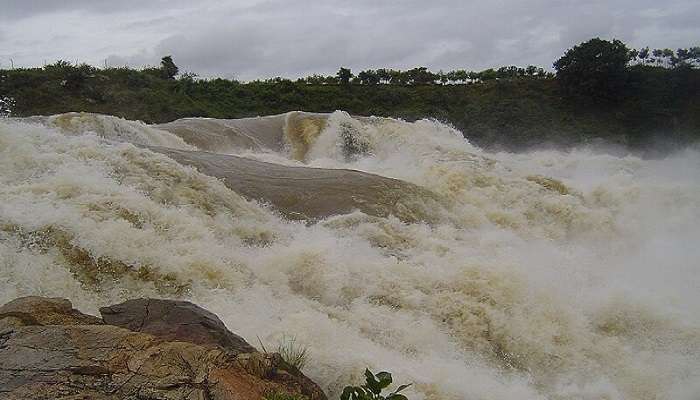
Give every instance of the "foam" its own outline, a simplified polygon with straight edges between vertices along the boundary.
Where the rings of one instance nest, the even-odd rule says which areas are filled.
[[[365,367],[393,371],[396,381],[414,383],[407,395],[413,399],[692,399],[700,396],[700,312],[697,238],[700,234],[700,153],[689,150],[658,160],[600,154],[585,149],[568,152],[488,153],[467,143],[453,128],[434,121],[407,122],[375,118],[358,119],[337,111],[327,117],[321,130],[307,137],[304,157],[296,156],[291,144],[274,149],[228,148],[227,152],[284,165],[356,169],[406,181],[430,190],[449,201],[450,218],[438,223],[405,223],[395,216],[373,216],[358,211],[328,217],[314,224],[286,220],[269,208],[247,200],[220,182],[168,157],[126,142],[153,145],[167,137],[175,146],[193,146],[146,127],[143,134],[113,134],[130,130],[131,122],[105,117],[109,124],[87,124],[77,129],[3,120],[0,127],[0,302],[30,294],[69,297],[79,309],[94,312],[102,305],[138,296],[187,298],[217,313],[232,330],[256,344],[258,335],[269,348],[286,333],[309,346],[311,359],[306,372],[335,398],[345,384],[360,381]]]

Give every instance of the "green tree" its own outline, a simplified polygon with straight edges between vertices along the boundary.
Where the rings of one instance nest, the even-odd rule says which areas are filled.
[[[391,71],[387,69],[381,68],[383,69],[379,69],[376,71],[379,81],[380,79],[380,83],[384,83],[385,84],[390,83],[391,79]]]
[[[466,83],[469,78],[468,72],[464,70],[454,70],[447,73],[449,80],[455,83]]]
[[[578,95],[596,99],[616,99],[625,85],[627,77],[627,65],[630,59],[630,52],[624,43],[618,40],[609,41],[595,38],[571,48],[559,59],[554,64],[557,78],[562,88],[570,95]]]
[[[525,70],[524,75],[530,77],[542,77],[546,76],[546,72],[541,68],[536,66],[530,65]]]
[[[343,85],[349,85],[353,75],[350,69],[342,67],[341,67],[337,73],[337,77],[340,84]]]
[[[514,79],[521,75],[521,73],[518,67],[514,66],[503,66],[505,67],[501,67],[495,72],[497,73],[497,77],[501,79]]]
[[[161,59],[161,68],[162,76],[166,79],[174,79],[178,73],[179,69],[173,61],[172,56],[168,55]]]
[[[365,71],[361,71],[357,76],[360,81],[361,84],[368,85],[375,85],[379,83],[380,79],[376,71],[372,70],[367,70]]]
[[[435,74],[431,72],[425,67],[417,67],[412,69],[405,72],[407,83],[415,85],[420,85],[433,84],[437,78]]]
[[[439,80],[440,84],[444,85],[447,84],[449,79],[448,79],[447,75],[444,71],[440,70],[436,75],[437,76],[437,80]]]
[[[700,63],[700,46],[696,46],[689,49],[688,50],[688,59],[690,59],[697,63]]]
[[[89,78],[94,77],[95,72],[96,72],[95,68],[87,64],[81,64],[79,65],[73,66],[67,69],[64,77],[65,87],[71,90],[78,90],[84,87],[86,83]]]
[[[393,70],[389,70],[390,80],[390,84],[395,85],[405,85],[407,82],[407,77],[405,73],[401,71],[391,69]]]
[[[650,53],[650,51],[648,47],[647,47],[640,49],[637,56],[641,61],[644,65],[646,63]]]
[[[484,70],[475,75],[479,78],[476,78],[482,81],[492,81],[497,79],[498,77],[498,72],[491,68]]]

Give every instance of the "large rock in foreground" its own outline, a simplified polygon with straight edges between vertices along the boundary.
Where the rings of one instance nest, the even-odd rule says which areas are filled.
[[[298,371],[284,362],[279,355],[260,353],[242,339],[230,332],[216,316],[188,302],[147,299],[134,300],[103,308],[104,320],[75,311],[68,300],[30,297],[18,299],[0,307],[0,398],[9,400],[26,399],[150,399],[176,400],[185,399],[237,400],[261,399],[274,394],[284,394],[312,400],[326,400],[319,387]]]

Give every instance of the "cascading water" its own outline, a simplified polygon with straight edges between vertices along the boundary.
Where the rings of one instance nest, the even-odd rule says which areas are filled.
[[[398,381],[415,383],[407,393],[411,399],[692,399],[700,398],[700,246],[700,153],[690,149],[657,161],[583,150],[493,154],[470,145],[454,128],[432,121],[406,122],[382,118],[357,118],[338,112],[325,116],[297,113],[257,122],[266,131],[258,141],[240,122],[195,119],[154,127],[106,116],[71,114],[26,120],[0,119],[0,303],[29,294],[69,297],[78,309],[94,312],[100,305],[143,296],[187,298],[217,313],[231,329],[252,342],[274,343],[284,335],[292,335],[308,346],[312,359],[305,372],[335,398],[345,384],[359,381],[365,368],[391,370]],[[286,166],[358,170],[409,182],[432,192],[444,206],[440,218],[427,222],[408,222],[396,216],[372,215],[357,211],[310,222],[287,220],[272,206],[245,199],[221,181],[142,146],[161,146],[188,151],[199,147]],[[192,139],[198,123],[207,124],[213,142]],[[237,129],[238,139],[226,139],[227,129]]]

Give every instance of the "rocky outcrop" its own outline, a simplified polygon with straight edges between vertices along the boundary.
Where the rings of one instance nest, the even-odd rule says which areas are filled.
[[[155,399],[172,400],[189,399],[234,400],[262,399],[277,393],[313,400],[325,400],[325,396],[318,386],[294,368],[286,364],[279,355],[258,352],[241,338],[231,333],[215,315],[188,302],[150,299],[140,299],[102,308],[103,319],[83,314],[73,309],[69,300],[31,297],[18,299],[0,307],[0,399]]]
[[[194,167],[201,173],[221,179],[226,186],[246,198],[270,204],[281,213],[291,219],[315,220],[334,215],[345,214],[358,210],[370,215],[384,217],[393,215],[405,222],[438,222],[444,217],[443,212],[446,206],[445,200],[429,190],[407,182],[353,170],[297,167],[268,163],[231,155],[149,146],[151,150],[164,154],[182,164]]]
[[[21,325],[65,325],[100,324],[103,322],[99,318],[81,313],[81,312],[72,308],[71,302],[65,299],[57,298],[48,298],[32,296],[16,299],[0,307],[0,323],[8,324],[15,319]]]
[[[244,339],[228,331],[222,321],[215,315],[189,302],[183,301],[152,299],[135,299],[119,304],[101,308],[100,312],[106,324],[122,327],[136,332],[147,333],[168,340],[186,341],[197,344],[206,345],[213,345],[234,350],[239,353],[250,353],[256,351]]]

